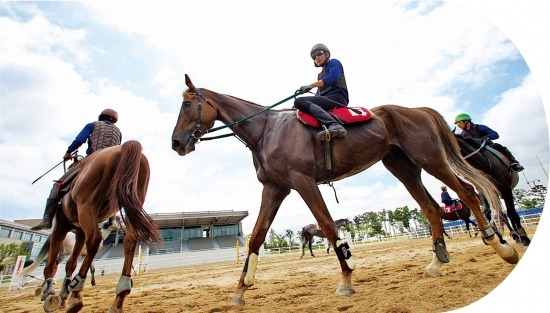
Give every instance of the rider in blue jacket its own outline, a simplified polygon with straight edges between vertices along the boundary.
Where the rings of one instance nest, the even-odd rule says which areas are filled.
[[[317,81],[311,84],[303,86],[299,88],[300,94],[306,93],[313,88],[317,88],[316,96],[297,97],[294,103],[294,107],[303,112],[311,114],[325,129],[317,134],[317,139],[324,140],[332,138],[345,137],[347,132],[343,126],[333,117],[326,112],[335,108],[347,106],[349,102],[348,92],[343,67],[340,61],[336,59],[330,59],[331,53],[325,44],[316,44],[311,50],[310,55],[314,62],[314,66],[322,68]]]
[[[68,148],[63,158],[66,161],[73,158],[72,153],[87,141],[88,147],[85,154],[89,155],[100,149],[121,144],[121,133],[118,127],[114,125],[118,119],[118,113],[111,109],[105,109],[100,114],[97,121],[85,125],[85,126]],[[74,164],[60,179],[54,182],[52,189],[46,203],[45,211],[41,223],[31,228],[31,230],[35,230],[48,229],[52,227],[52,220],[58,207],[62,196],[66,193],[65,188],[76,175],[80,169],[81,161]]]
[[[465,138],[470,138],[481,139],[485,140],[488,145],[497,150],[501,152],[510,160],[512,169],[517,172],[524,170],[524,167],[519,163],[511,152],[508,148],[492,141],[499,138],[498,133],[487,126],[480,124],[472,123],[470,115],[464,113],[460,113],[455,118],[455,125],[462,129],[461,137]]]

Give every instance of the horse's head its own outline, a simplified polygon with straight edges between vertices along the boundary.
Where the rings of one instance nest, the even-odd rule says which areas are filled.
[[[183,100],[175,127],[172,136],[172,149],[176,151],[179,155],[185,155],[195,150],[195,145],[209,128],[213,126],[217,116],[217,111],[209,101],[203,95],[201,89],[195,87],[186,73],[185,79],[188,89],[183,92]],[[209,105],[203,105],[204,102]]]
[[[346,231],[350,232],[350,227],[351,221],[350,223],[349,219],[346,218],[345,220],[345,224],[344,226],[346,230]]]

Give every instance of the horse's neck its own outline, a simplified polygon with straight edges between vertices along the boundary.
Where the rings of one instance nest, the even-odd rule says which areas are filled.
[[[240,123],[229,127],[236,135],[246,142],[248,146],[254,145],[261,134],[266,124],[266,113],[257,114],[265,108],[254,103],[230,96],[221,94],[207,90],[204,90],[205,97],[208,99],[212,99],[213,103],[212,104],[218,112],[218,120],[225,124],[231,124],[246,119],[246,122]]]

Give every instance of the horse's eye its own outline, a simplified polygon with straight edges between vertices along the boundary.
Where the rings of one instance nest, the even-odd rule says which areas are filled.
[[[182,107],[189,107],[193,104],[191,103],[193,102],[184,100],[182,104]]]

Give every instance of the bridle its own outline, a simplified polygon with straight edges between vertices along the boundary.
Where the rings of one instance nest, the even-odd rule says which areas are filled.
[[[201,123],[202,104],[201,99],[203,100],[209,105],[218,113],[218,109],[211,104],[202,94],[201,90],[198,88],[194,88],[194,90],[188,93],[191,95],[196,95],[199,99],[198,103],[197,104],[197,119],[196,123],[195,128],[191,136],[195,139],[197,143],[200,142],[202,136],[210,131],[208,130],[203,134],[201,130],[202,122]],[[186,105],[185,104],[185,99],[182,103],[182,106]]]

